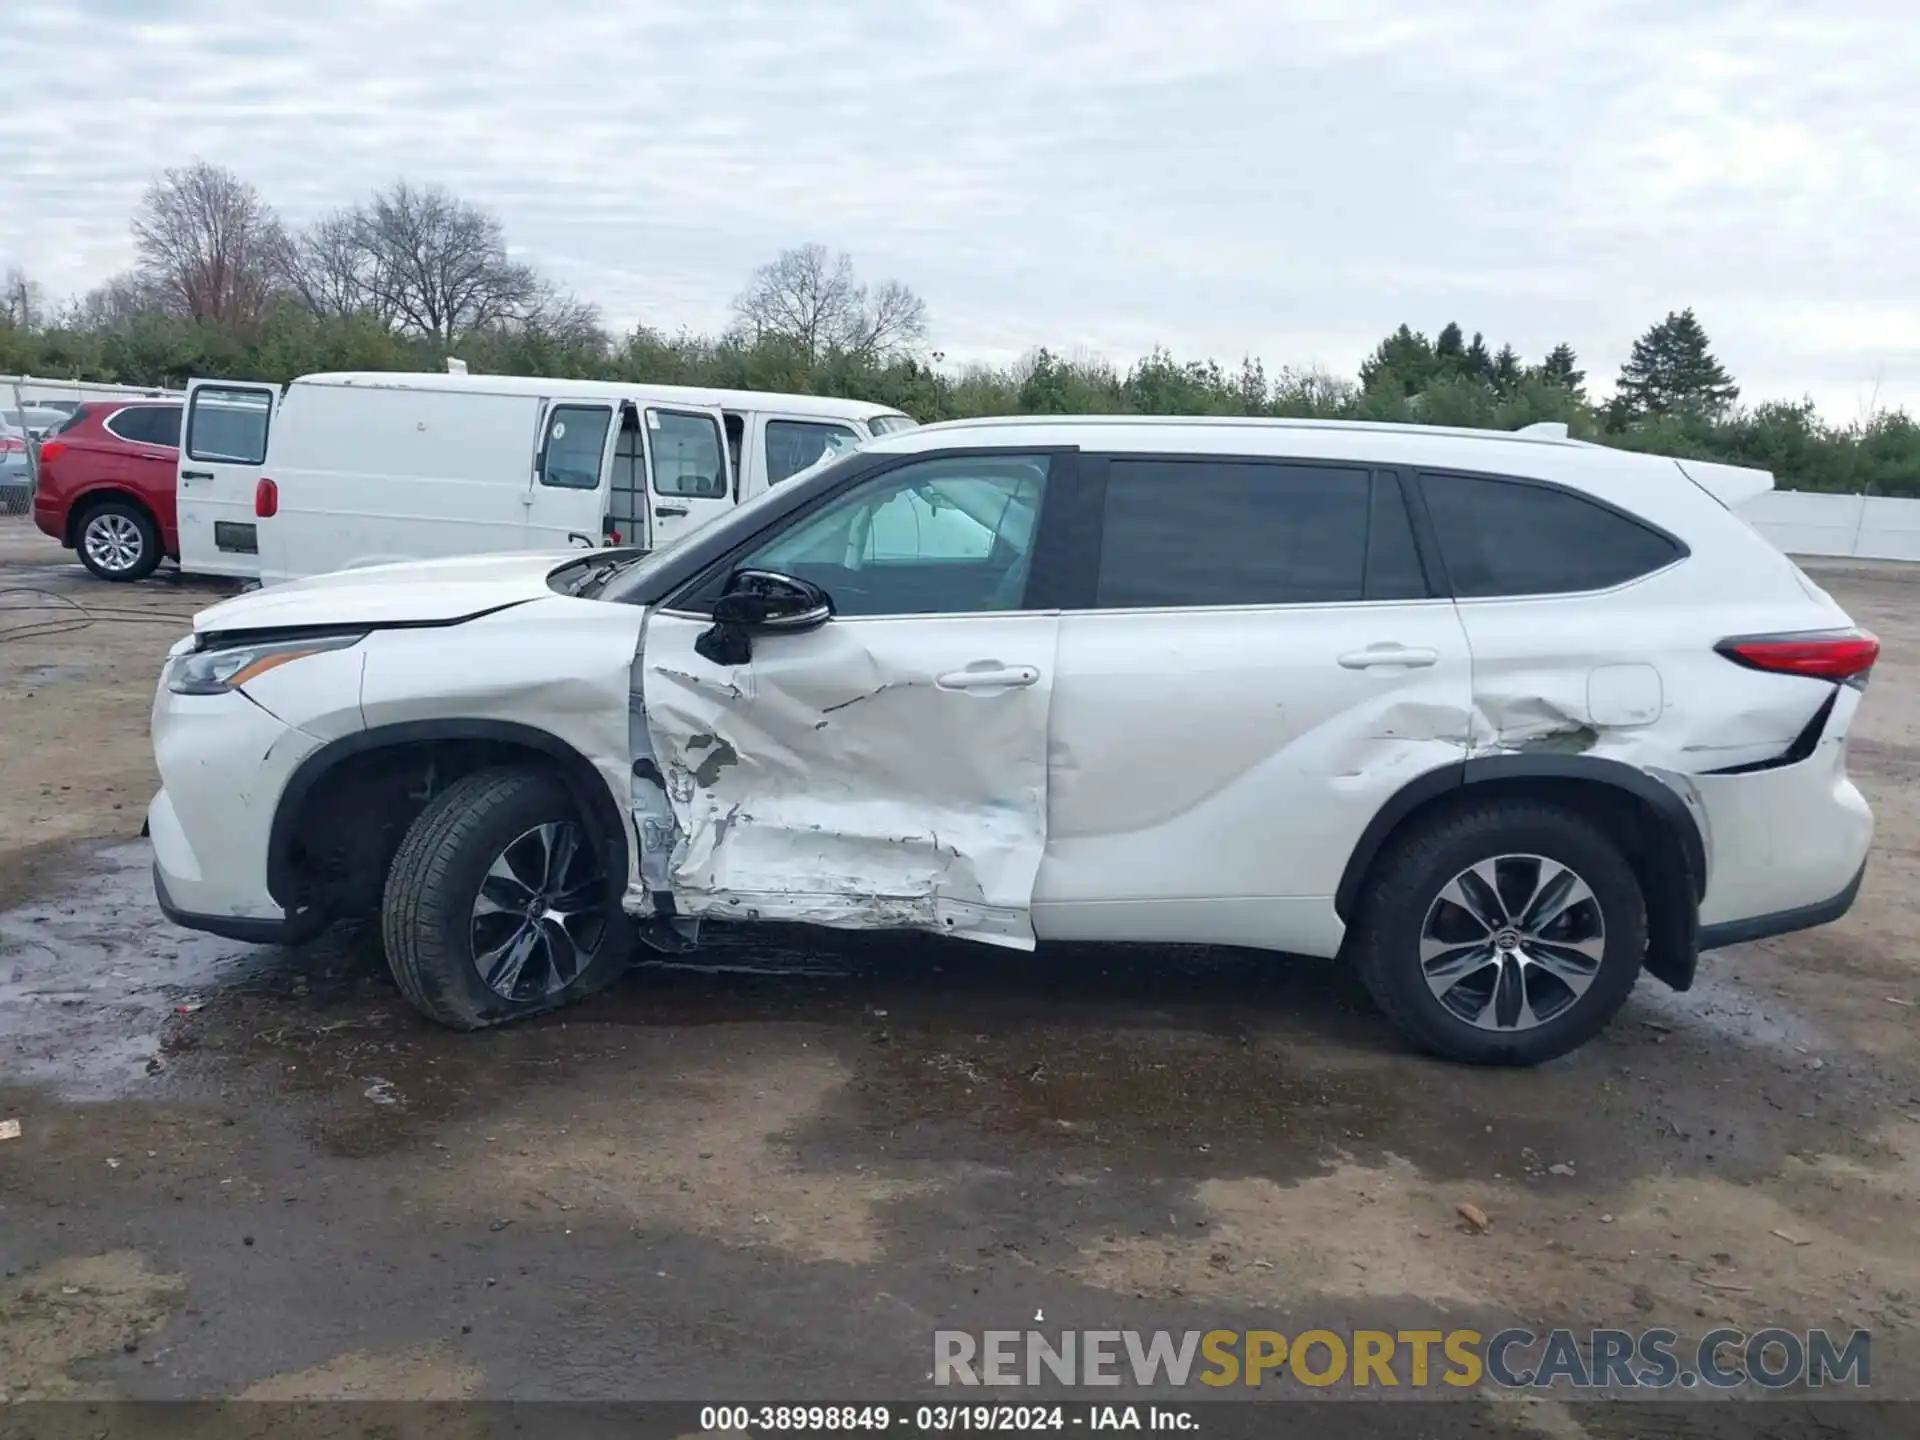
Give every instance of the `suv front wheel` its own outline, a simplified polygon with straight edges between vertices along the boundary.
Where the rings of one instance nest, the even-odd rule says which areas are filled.
[[[611,896],[605,856],[564,785],[543,770],[515,768],[484,771],[464,777],[433,800],[412,824],[388,872],[382,907],[382,934],[392,972],[405,997],[429,1018],[456,1029],[472,1030],[553,1009],[601,989],[621,973],[631,950],[631,925]]]
[[[1583,818],[1554,804],[1514,799],[1480,803],[1419,822],[1393,841],[1370,877],[1356,931],[1354,960],[1380,1008],[1417,1044],[1440,1056],[1470,1063],[1532,1065],[1566,1054],[1596,1035],[1622,1006],[1637,978],[1646,947],[1646,907],[1633,869],[1613,841]]]

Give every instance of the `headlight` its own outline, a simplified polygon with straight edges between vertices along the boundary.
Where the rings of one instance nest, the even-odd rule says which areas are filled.
[[[317,653],[347,648],[364,638],[364,630],[340,634],[238,644],[176,656],[169,664],[166,686],[174,693],[192,695],[224,694],[281,665]]]

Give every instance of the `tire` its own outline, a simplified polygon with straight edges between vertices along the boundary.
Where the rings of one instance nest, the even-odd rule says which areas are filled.
[[[75,548],[83,565],[97,578],[111,582],[135,582],[150,576],[162,560],[161,536],[153,518],[141,505],[125,500],[107,500],[86,508],[75,528]]]
[[[1623,1005],[1638,976],[1646,949],[1646,909],[1634,870],[1614,842],[1582,817],[1548,802],[1496,799],[1445,812],[1395,837],[1370,875],[1355,935],[1354,961],[1375,1002],[1417,1046],[1440,1057],[1473,1064],[1534,1065],[1568,1054],[1600,1032]]]
[[[430,803],[409,829],[388,872],[381,913],[383,943],[395,979],[404,996],[427,1017],[452,1029],[473,1030],[549,1011],[601,990],[624,970],[632,943],[632,928],[604,880],[605,854],[563,783],[537,769],[494,769],[463,777]],[[558,860],[569,826],[576,837],[573,862],[563,867]],[[536,918],[540,896],[547,897],[543,918]],[[552,917],[564,912],[572,918],[556,926]],[[496,983],[481,973],[486,962]]]

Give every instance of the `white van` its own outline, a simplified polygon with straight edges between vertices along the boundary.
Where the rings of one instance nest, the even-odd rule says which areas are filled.
[[[177,490],[181,568],[192,573],[256,577],[268,583],[372,564],[468,553],[621,545],[660,548],[836,450],[916,424],[887,406],[816,396],[516,376],[360,372],[315,374],[280,386],[198,379],[188,389]]]

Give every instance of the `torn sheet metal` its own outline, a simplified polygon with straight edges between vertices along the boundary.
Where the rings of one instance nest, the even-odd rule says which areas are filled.
[[[1035,615],[840,621],[804,635],[755,638],[751,663],[722,667],[703,659],[693,647],[707,620],[655,613],[643,635],[643,697],[648,742],[679,832],[668,871],[673,898],[681,914],[803,922],[842,928],[913,928],[1028,949],[1034,943],[1028,909],[1046,835],[1048,716],[1058,621]]]

